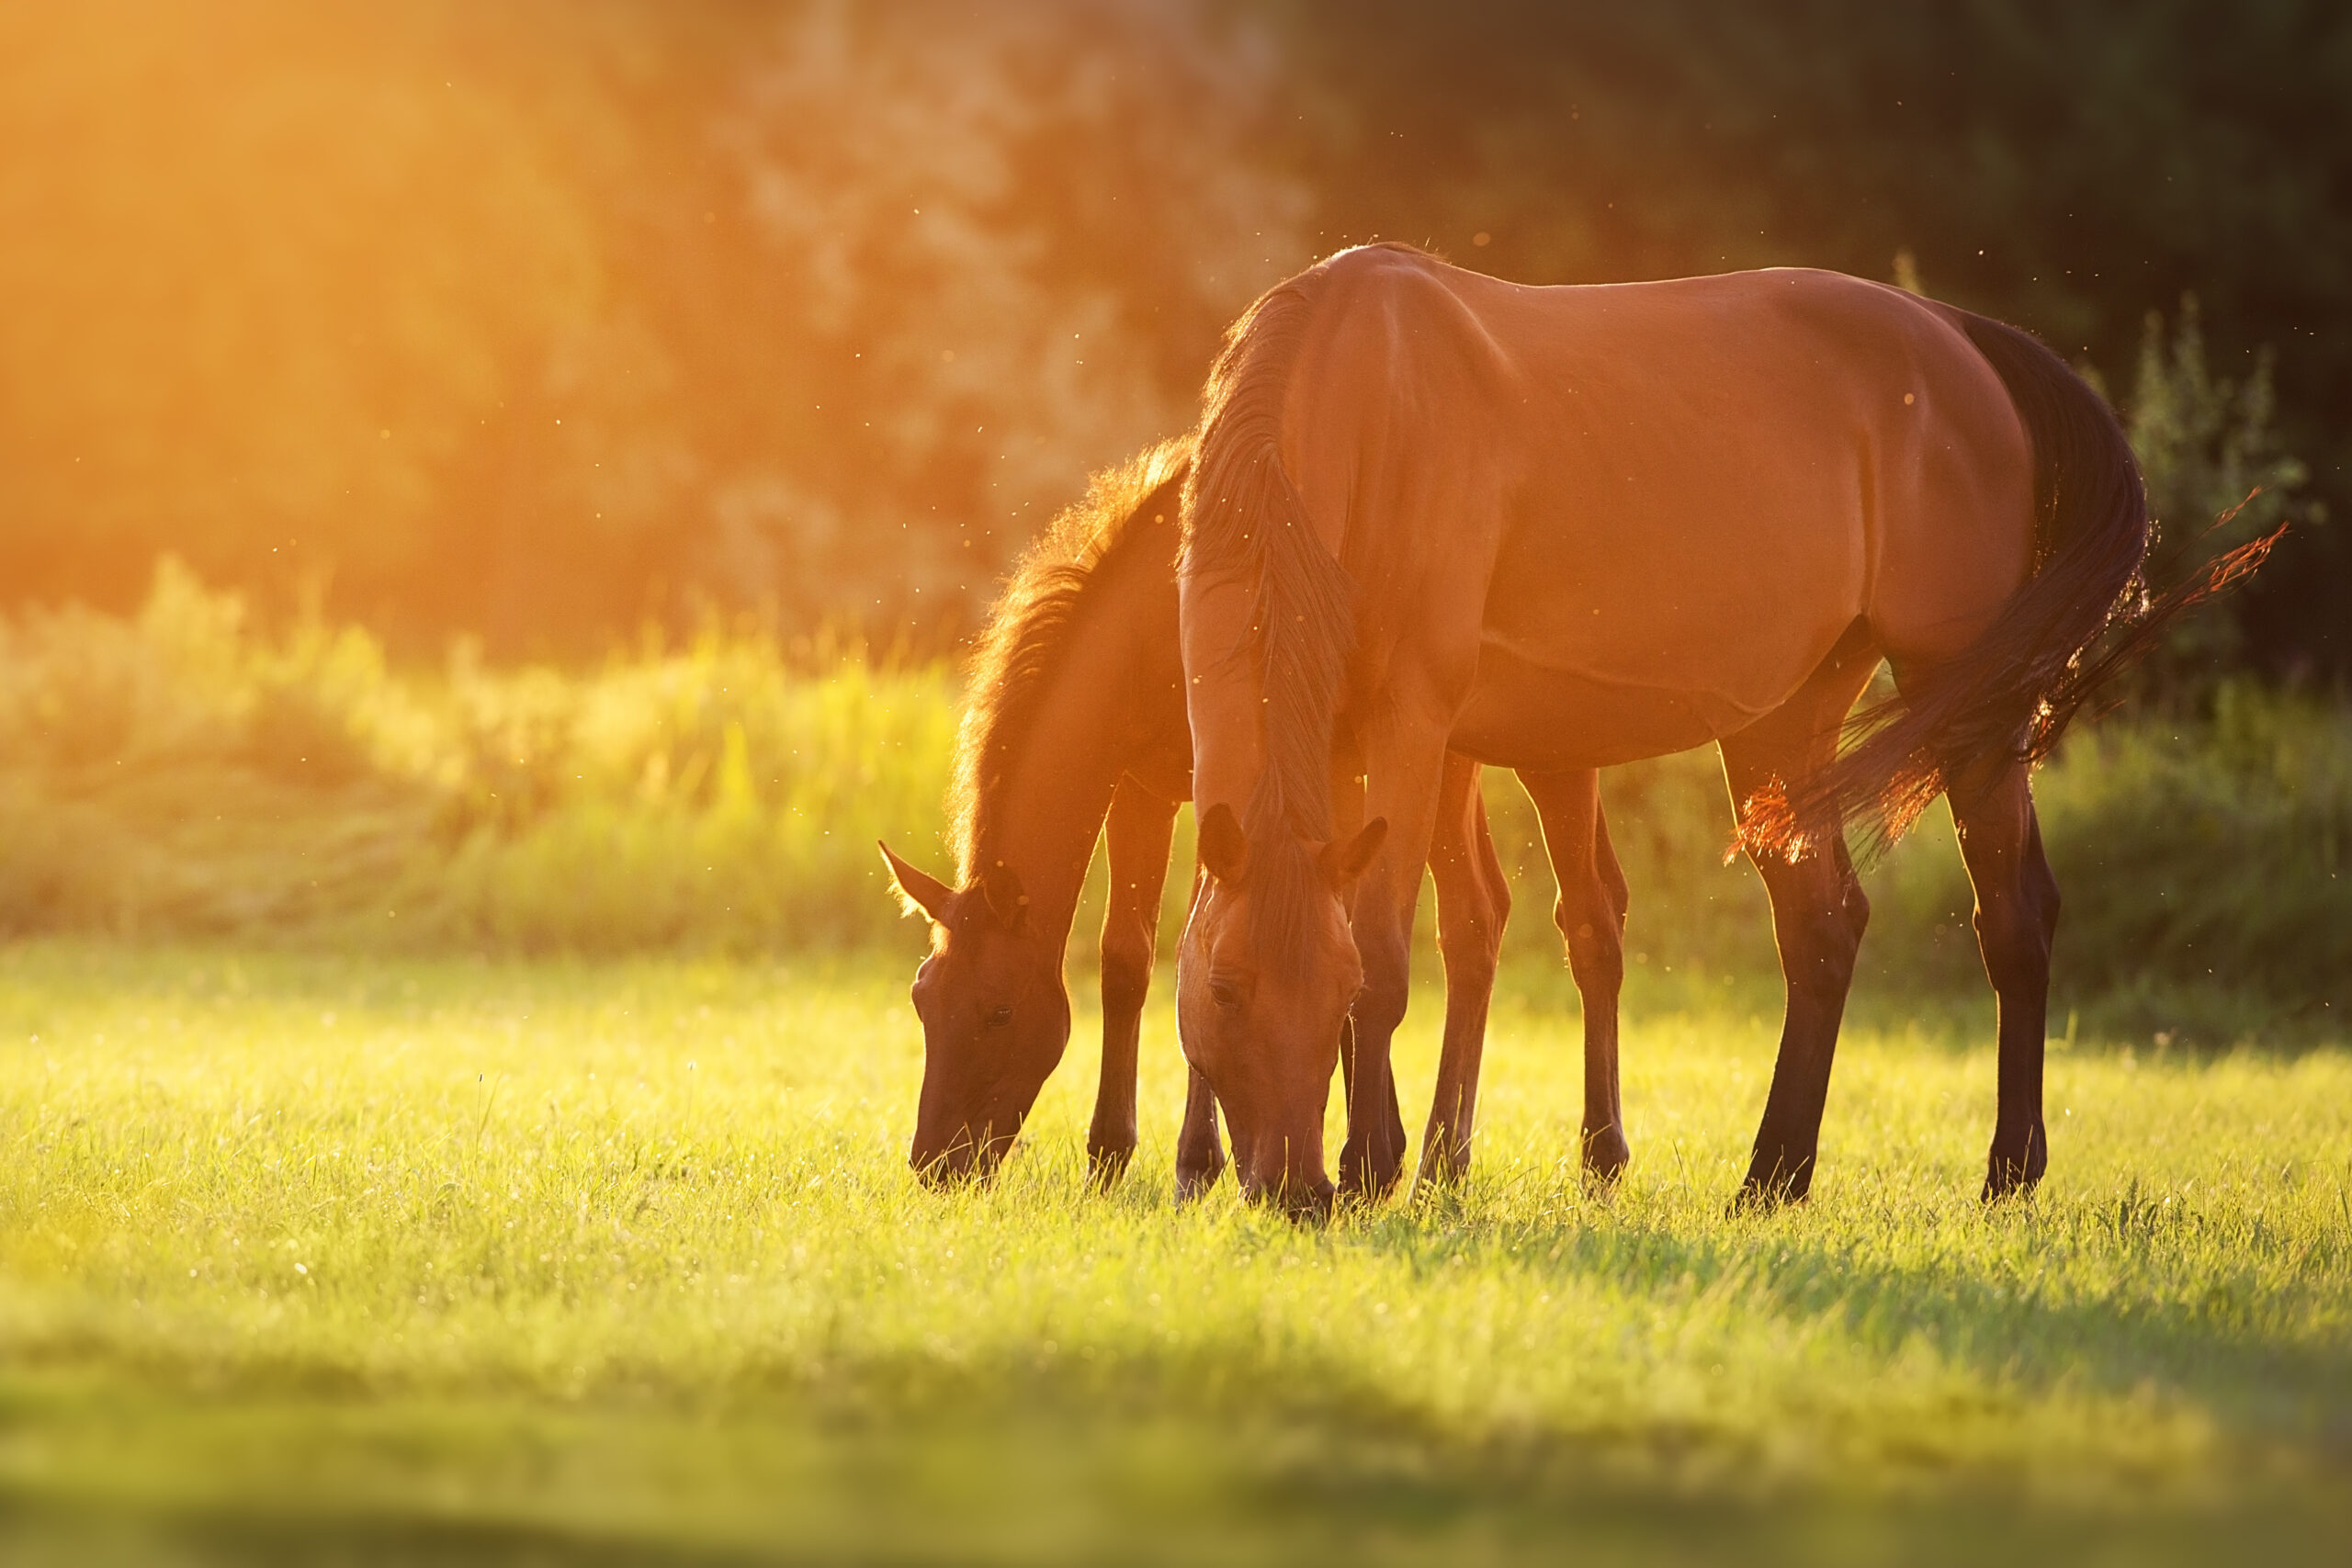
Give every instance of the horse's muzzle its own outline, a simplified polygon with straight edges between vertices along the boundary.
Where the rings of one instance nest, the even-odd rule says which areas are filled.
[[[936,1190],[944,1190],[970,1183],[987,1181],[994,1175],[1012,1144],[1012,1134],[979,1138],[967,1129],[942,1145],[918,1139],[910,1151],[910,1165],[925,1184]]]

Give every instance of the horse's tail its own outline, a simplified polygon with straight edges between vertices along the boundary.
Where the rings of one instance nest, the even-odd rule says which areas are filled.
[[[1743,812],[1742,838],[1753,850],[1793,857],[1855,818],[1865,849],[1878,849],[1900,836],[1959,771],[2002,753],[2030,763],[2049,754],[2070,722],[2113,678],[2160,642],[2173,619],[2255,570],[2278,536],[2276,532],[2224,554],[2169,592],[2151,594],[2141,573],[2152,531],[2143,479],[2123,430],[2104,399],[2037,339],[2005,323],[1945,308],[2000,378],[2030,434],[2034,455],[2037,568],[1984,633],[1961,655],[1915,676],[1902,696],[1867,709],[1849,723],[1850,740],[1834,762],[1784,795],[1750,802]]]
[[[1280,457],[1280,435],[1285,397],[1304,337],[1332,265],[1328,261],[1275,287],[1257,300],[1231,329],[1208,381],[1194,458],[1183,496],[1184,539],[1180,573],[1188,580],[1240,583],[1254,592],[1251,642],[1261,665],[1265,767],[1242,813],[1259,918],[1274,922],[1269,940],[1279,946],[1283,930],[1302,922],[1312,861],[1299,842],[1329,837],[1329,757],[1341,680],[1352,642],[1352,585],[1340,564],[1316,537],[1302,498]],[[1254,649],[1246,643],[1229,655],[1243,658]]]

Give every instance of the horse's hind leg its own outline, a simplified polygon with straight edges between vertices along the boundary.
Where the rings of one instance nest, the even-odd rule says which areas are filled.
[[[1740,1196],[1744,1202],[1803,1200],[1809,1192],[1838,1037],[1869,908],[1842,835],[1792,860],[1751,855],[1770,894],[1785,989],[1784,1023],[1765,1111]],[[1833,758],[1841,722],[1876,664],[1876,650],[1853,638],[1842,643],[1787,704],[1720,745],[1736,813],[1770,786],[1803,778]]]
[[[1439,942],[1447,979],[1446,1018],[1439,1068],[1418,1175],[1422,1181],[1448,1181],[1463,1176],[1469,1163],[1484,1040],[1502,934],[1510,907],[1510,892],[1492,840],[1479,788],[1479,765],[1465,757],[1448,755],[1429,864],[1435,881]]]
[[[1102,1065],[1088,1145],[1091,1179],[1105,1186],[1124,1173],[1136,1143],[1136,1074],[1140,1021],[1153,972],[1161,892],[1166,877],[1176,804],[1156,797],[1126,778],[1115,787],[1104,830],[1110,889],[1099,953],[1103,1028]]]
[[[2058,888],[2044,854],[2025,766],[2007,757],[1953,779],[1949,793],[1959,842],[1975,894],[1974,924],[1984,966],[1996,996],[1998,1043],[1997,1112],[1983,1192],[1986,1201],[2035,1186],[2048,1163],[2042,1090],[2050,954],[2059,913]]]
[[[1624,880],[1608,840],[1595,771],[1580,770],[1551,773],[1521,773],[1521,777],[1537,808],[1559,890],[1553,916],[1564,940],[1582,1005],[1584,1042],[1584,1100],[1580,1147],[1584,1169],[1600,1181],[1613,1181],[1630,1160],[1619,1091],[1618,1010],[1623,974],[1623,931],[1627,905]]]

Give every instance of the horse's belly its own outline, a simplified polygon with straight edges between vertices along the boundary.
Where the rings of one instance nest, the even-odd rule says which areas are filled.
[[[1530,766],[1600,766],[1681,750],[1740,731],[1789,699],[1864,608],[1864,534],[1838,482],[1806,473],[1794,482],[1752,479],[1743,496],[1728,479],[1717,492],[1702,482],[1712,454],[1697,453],[1679,469],[1664,462],[1641,472],[1647,496],[1597,498],[1575,476],[1547,488],[1505,540],[1485,604],[1476,674],[1469,705],[1487,760]]]
[[[1449,748],[1497,766],[1549,771],[1609,766],[1689,749],[1743,728],[1758,715],[1715,691],[1634,684],[1529,661],[1503,644],[1484,645],[1469,701],[1458,716]]]

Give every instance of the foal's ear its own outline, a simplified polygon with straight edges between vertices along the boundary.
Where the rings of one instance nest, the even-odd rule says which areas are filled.
[[[1387,826],[1385,818],[1375,818],[1347,840],[1334,840],[1325,845],[1317,857],[1324,877],[1335,890],[1342,890],[1353,884],[1370,865],[1385,840]]]
[[[1247,840],[1230,807],[1220,802],[1211,807],[1200,819],[1198,836],[1199,856],[1202,866],[1218,881],[1228,886],[1238,886],[1244,879],[1249,863]]]
[[[935,923],[944,924],[954,891],[937,879],[905,862],[888,848],[887,843],[876,841],[907,913],[920,911]]]
[[[1029,902],[1017,874],[999,862],[980,874],[979,885],[989,910],[1000,924],[1009,930],[1018,928]]]

